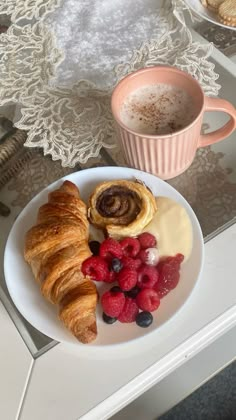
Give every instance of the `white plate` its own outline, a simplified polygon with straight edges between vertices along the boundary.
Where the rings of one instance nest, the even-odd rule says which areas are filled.
[[[216,14],[208,9],[202,5],[201,0],[185,0],[185,2],[190,9],[203,19],[213,23],[217,25],[228,29],[235,30],[236,30],[236,27],[228,26],[220,22]]]
[[[24,237],[26,232],[35,222],[38,209],[47,199],[48,192],[54,190],[61,184],[63,179],[67,179],[75,183],[80,189],[82,198],[86,201],[97,183],[105,180],[128,179],[137,178],[145,182],[156,196],[160,195],[170,197],[184,206],[188,213],[192,223],[193,233],[193,249],[190,258],[182,267],[181,278],[178,286],[163,299],[159,308],[154,315],[153,324],[147,329],[143,329],[134,324],[124,324],[117,322],[112,325],[105,324],[101,318],[100,304],[98,307],[97,315],[98,325],[98,337],[94,343],[85,347],[100,349],[106,346],[125,343],[151,333],[158,329],[178,311],[188,299],[196,284],[202,270],[204,247],[202,233],[197,219],[192,209],[183,197],[167,183],[152,175],[138,170],[119,167],[103,167],[80,171],[67,176],[47,187],[35,197],[31,201],[20,214],[12,228],[7,241],[4,258],[4,269],[7,286],[12,299],[18,309],[25,319],[41,332],[58,341],[77,344],[77,346],[83,346],[64,327],[57,317],[57,310],[55,306],[47,302],[41,295],[37,284],[33,277],[30,267],[25,262],[23,256]]]

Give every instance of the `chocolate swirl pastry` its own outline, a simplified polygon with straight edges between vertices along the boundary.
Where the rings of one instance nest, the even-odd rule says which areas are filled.
[[[101,193],[97,200],[96,204],[96,208],[99,213],[104,217],[119,218],[119,225],[126,225],[132,222],[136,218],[140,211],[142,203],[140,198],[137,193],[128,189],[128,188],[116,185],[117,186],[112,186]]]
[[[108,235],[115,238],[120,238],[126,236],[137,236],[151,220],[153,217],[157,209],[155,199],[150,190],[143,184],[138,181],[116,180],[118,181],[103,182],[98,185],[90,197],[89,202],[88,217],[91,223],[97,227],[105,230]]]

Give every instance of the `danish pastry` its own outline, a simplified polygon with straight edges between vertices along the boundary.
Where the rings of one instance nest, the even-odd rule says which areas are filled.
[[[98,228],[102,229],[111,237],[118,239],[127,236],[137,236],[151,220],[157,210],[155,198],[150,190],[142,183],[140,181],[116,180],[117,181],[103,182],[97,185],[89,200],[88,217],[91,223]]]

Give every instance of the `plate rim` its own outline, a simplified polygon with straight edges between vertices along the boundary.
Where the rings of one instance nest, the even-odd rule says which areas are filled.
[[[194,211],[188,202],[178,190],[155,175],[138,169],[121,166],[102,166],[104,167],[88,168],[73,172],[70,174],[65,175],[49,184],[37,193],[26,205],[21,211],[11,227],[5,246],[4,253],[3,268],[6,286],[13,302],[20,314],[36,329],[41,333],[58,342],[75,346],[79,348],[83,348],[94,351],[103,352],[103,350],[123,348],[132,344],[142,343],[142,341],[153,335],[162,328],[179,313],[188,302],[194,291],[202,274],[205,257],[204,240],[201,227],[197,217]],[[30,205],[34,205],[34,203],[40,196],[56,186],[61,181],[75,177],[79,174],[87,172],[99,172],[112,170],[113,171],[118,169],[121,170],[128,171],[127,175],[122,176],[123,179],[134,176],[134,174],[143,174],[146,176],[156,179],[158,183],[167,185],[169,190],[173,191],[182,198],[188,210],[192,214],[200,243],[200,265],[198,269],[197,279],[187,298],[181,306],[163,323],[153,330],[147,331],[143,335],[129,339],[128,341],[108,344],[102,344],[90,343],[86,345],[77,341],[62,340],[50,335],[42,330],[31,321],[24,310],[16,304],[11,292],[11,282],[8,282],[6,271],[7,273],[6,264],[7,254],[9,251],[9,244],[15,229],[16,229],[22,218]]]

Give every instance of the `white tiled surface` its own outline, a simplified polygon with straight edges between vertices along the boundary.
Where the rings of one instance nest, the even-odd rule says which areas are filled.
[[[153,337],[151,341],[147,339],[138,346],[118,352],[103,354],[101,360],[96,360],[96,354],[89,358],[85,346],[84,354],[80,355],[76,349],[65,345],[58,345],[36,361],[21,414],[20,420],[74,420],[78,418],[100,420],[107,418],[136,398],[179,366],[184,363],[236,324],[236,293],[235,270],[236,224],[206,244],[206,258],[204,271],[199,283],[187,305]]]
[[[29,352],[22,339],[8,315],[1,302],[0,303],[0,329],[1,333],[0,344],[0,420],[14,420],[18,418],[18,413],[29,377],[33,360]]]

